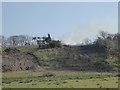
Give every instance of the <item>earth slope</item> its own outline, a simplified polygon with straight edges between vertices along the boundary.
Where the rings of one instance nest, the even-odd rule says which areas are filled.
[[[38,58],[36,56],[31,53],[26,52],[22,52],[19,50],[15,48],[8,48],[4,50],[2,54],[2,68],[3,72],[11,71],[15,71],[28,70],[37,70],[35,69],[40,68],[40,63],[39,65]]]
[[[2,64],[3,70],[4,72],[9,71],[29,70],[41,70],[43,66],[45,70],[46,69],[52,69],[56,70],[60,69],[71,70],[88,71],[98,71],[102,72],[109,71],[113,70],[114,66],[106,60],[107,58],[107,53],[105,48],[103,47],[98,46],[94,45],[76,46],[64,46],[60,48],[55,48],[43,49],[39,49],[38,46],[33,46],[31,45],[29,46],[13,47],[5,49],[2,54],[3,54],[3,58],[2,56],[3,62],[3,66]]]

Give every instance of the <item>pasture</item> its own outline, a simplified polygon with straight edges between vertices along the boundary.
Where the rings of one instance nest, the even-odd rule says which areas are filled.
[[[7,72],[3,73],[3,88],[118,88],[118,74],[116,73],[103,73],[93,72],[89,72],[67,71],[61,70],[63,71],[55,71],[49,70],[51,71],[46,70],[44,71],[23,71],[11,72]],[[41,75],[48,74],[46,73],[54,74],[54,76],[44,76],[44,77]]]

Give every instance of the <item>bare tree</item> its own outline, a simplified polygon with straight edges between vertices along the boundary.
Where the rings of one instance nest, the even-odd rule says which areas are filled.
[[[25,39],[26,39],[25,35],[19,35],[19,40],[20,46],[26,45],[25,44]]]
[[[0,38],[0,46],[5,47],[7,46],[7,38],[6,37],[1,35]]]
[[[90,44],[92,42],[89,38],[85,38],[84,41],[85,44]]]
[[[19,42],[19,36],[15,35],[17,36],[11,36],[7,39],[9,39],[10,46],[18,46]]]
[[[109,34],[108,33],[104,31],[100,31],[99,33],[102,38],[105,39],[107,38]]]
[[[25,39],[24,39],[25,41],[25,45],[30,45],[32,40],[32,37],[27,35],[25,35]]]
[[[118,44],[120,41],[119,42],[120,38],[120,34],[111,34],[105,33],[103,30],[100,34],[100,35],[96,41],[95,42],[97,45],[105,47],[108,54],[109,55],[114,55],[118,50]]]

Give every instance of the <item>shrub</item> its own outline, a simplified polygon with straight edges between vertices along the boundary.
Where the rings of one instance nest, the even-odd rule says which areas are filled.
[[[59,41],[52,40],[54,41],[50,42],[49,46],[50,44],[50,48],[61,47],[61,42]]]
[[[44,73],[43,76],[44,77],[50,77],[57,76],[53,73],[49,72],[48,73]]]

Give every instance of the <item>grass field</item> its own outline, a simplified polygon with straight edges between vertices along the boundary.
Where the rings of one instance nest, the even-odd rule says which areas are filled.
[[[40,72],[36,71],[37,72],[29,71],[25,71],[13,72],[9,72],[3,73],[3,88],[118,88],[118,79],[117,75],[119,74],[115,73],[106,73],[90,72],[85,72],[69,71],[49,71],[45,70],[47,71],[38,71]],[[53,73],[57,76],[49,77],[38,77],[44,74],[46,73]]]

